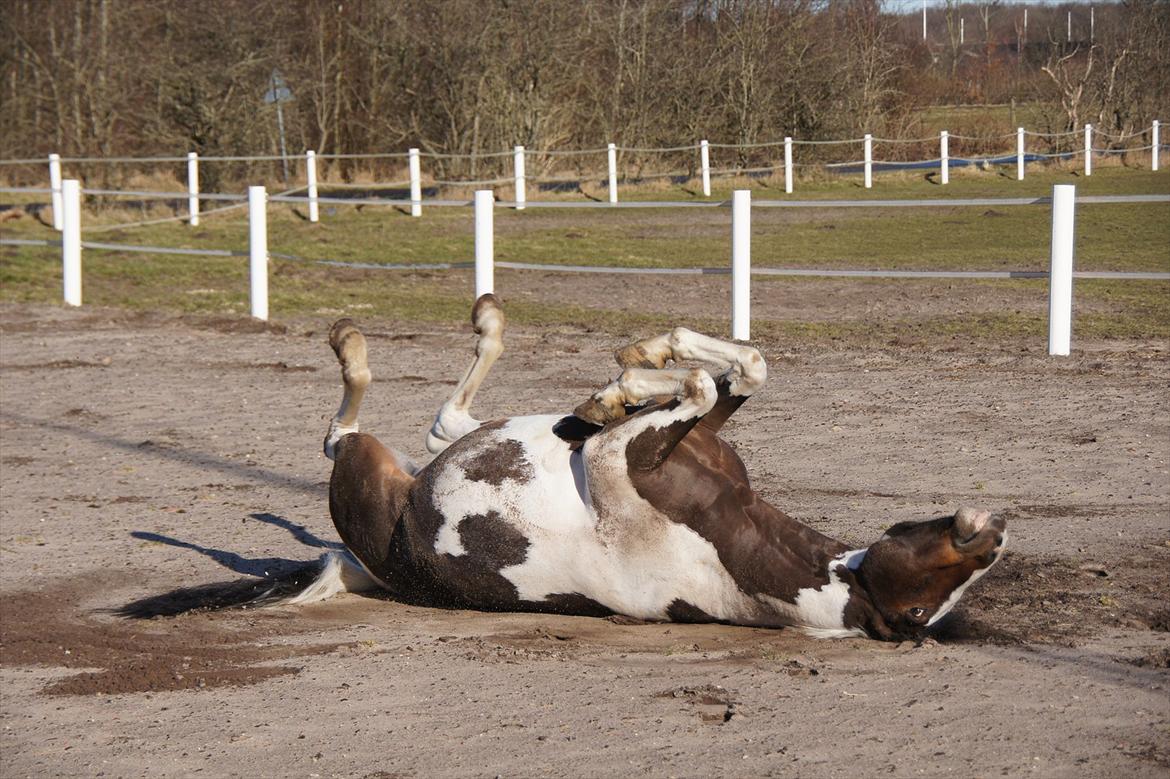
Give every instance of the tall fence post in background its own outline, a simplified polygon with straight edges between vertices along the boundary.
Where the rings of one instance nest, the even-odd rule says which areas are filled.
[[[701,171],[702,189],[704,197],[710,197],[711,193],[710,182],[710,165],[709,144],[707,140],[700,140],[700,155]]]
[[[53,214],[53,226],[57,231],[62,231],[62,185],[60,155],[54,153],[49,155],[49,168],[52,210]]]
[[[265,186],[249,186],[248,191],[250,288],[251,316],[266,321],[268,317],[268,277],[267,273],[268,253],[266,209],[267,211],[267,195]]]
[[[313,223],[319,222],[319,214],[317,166],[316,154],[314,150],[306,150],[306,171],[309,221]]]
[[[745,341],[750,339],[750,285],[751,263],[751,190],[734,190],[732,201],[732,239],[731,243],[732,277],[732,339]]]
[[[1017,180],[1024,181],[1025,167],[1025,131],[1023,127],[1018,127],[1017,132]]]
[[[62,181],[60,189],[61,208],[59,209],[62,227],[63,293],[65,303],[72,306],[80,306],[82,301],[81,241],[80,234],[80,181],[73,179]]]
[[[516,210],[524,210],[526,205],[525,158],[524,146],[518,144],[514,149],[515,206]]]
[[[1052,226],[1049,282],[1050,286],[1049,313],[1049,342],[1048,351],[1050,355],[1066,356],[1070,354],[1074,241],[1075,185],[1054,185],[1052,199]]]
[[[1151,139],[1152,143],[1152,151],[1151,171],[1158,171],[1159,167],[1160,140],[1159,135],[1160,125],[1158,120],[1153,120],[1152,125],[1152,135]]]
[[[1092,124],[1085,124],[1084,129],[1084,176],[1090,176],[1092,172]]]
[[[864,135],[864,186],[868,189],[872,187],[872,135],[868,133]]]
[[[408,152],[411,208],[411,217],[420,217],[422,212],[421,199],[421,169],[419,151],[417,148],[410,148]]]
[[[480,296],[494,291],[494,226],[493,222],[494,194],[492,190],[476,190],[474,196],[475,248],[475,277],[476,299]]]
[[[944,130],[940,132],[940,169],[941,183],[945,185],[949,183],[949,136],[948,131]]]
[[[187,159],[188,197],[189,217],[188,222],[190,226],[199,226],[199,185],[198,156],[196,152],[188,152]]]
[[[785,137],[784,142],[784,158],[785,180],[785,193],[790,195],[793,191],[793,172],[792,149],[792,137]]]
[[[610,203],[618,203],[617,180],[616,149],[615,143],[609,143],[607,147],[608,178],[609,198]]]

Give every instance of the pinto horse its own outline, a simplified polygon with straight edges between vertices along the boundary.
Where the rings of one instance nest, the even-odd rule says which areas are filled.
[[[1006,520],[970,507],[926,522],[899,522],[867,548],[855,549],[800,523],[768,503],[752,489],[743,461],[718,434],[723,424],[766,381],[767,367],[758,350],[678,328],[616,351],[621,376],[566,415],[519,416],[482,423],[468,413],[476,392],[501,352],[505,317],[494,295],[478,299],[471,315],[478,339],[474,361],[438,415],[425,443],[435,458],[422,467],[358,429],[358,410],[370,381],[365,338],[350,319],[339,320],[328,338],[340,362],[345,394],[325,440],[325,453],[333,462],[329,502],[332,519],[350,554],[332,555],[317,581],[295,601],[317,600],[342,590],[383,589],[393,596],[424,603],[488,610],[527,611],[758,626],[796,626],[817,637],[919,638],[954,606],[964,591],[1003,555]],[[712,369],[677,367],[685,362],[710,365]]]

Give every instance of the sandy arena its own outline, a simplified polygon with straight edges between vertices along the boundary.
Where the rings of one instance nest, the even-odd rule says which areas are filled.
[[[109,309],[0,306],[0,685],[0,775],[16,776],[453,776],[1167,776],[1170,766],[1170,361],[1165,343],[1076,342],[1072,358],[1048,359],[1041,344],[816,349],[764,342],[770,381],[725,427],[760,491],[774,504],[821,531],[861,546],[898,520],[931,518],[968,503],[1009,517],[1007,558],[971,590],[937,638],[919,644],[813,640],[793,631],[438,610],[353,595],[302,608],[190,610],[239,599],[261,580],[295,572],[337,543],[325,500],[329,469],[320,444],[341,394],[336,363],[324,340],[334,314],[269,326],[247,320],[139,315]],[[474,337],[464,322],[441,328],[364,321],[375,380],[362,411],[362,428],[418,458],[433,414],[470,359]],[[510,327],[505,352],[472,409],[481,418],[568,411],[616,373],[609,354],[627,340],[561,328]]]

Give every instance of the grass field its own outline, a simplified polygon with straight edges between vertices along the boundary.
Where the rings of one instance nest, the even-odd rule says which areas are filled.
[[[1050,208],[1022,206],[873,209],[753,209],[753,264],[765,267],[953,270],[1044,270],[1048,261]],[[729,252],[729,209],[531,209],[496,211],[496,259],[535,263],[643,267],[727,267]],[[270,251],[308,259],[379,264],[469,262],[474,255],[471,209],[425,207],[422,219],[409,218],[402,207],[324,207],[320,224],[306,222],[302,207],[273,203],[269,210]],[[247,259],[85,251],[85,302],[126,308],[237,314],[247,312]],[[271,270],[271,308],[275,318],[355,306],[372,314],[419,321],[457,321],[465,318],[467,292],[454,293],[443,273],[370,272],[276,259]],[[1072,170],[1048,169],[1031,172],[1023,183],[996,171],[955,171],[947,188],[933,184],[922,174],[895,173],[878,176],[871,191],[852,179],[824,178],[800,181],[793,199],[1036,197],[1049,194],[1054,183],[1076,183],[1079,194],[1170,193],[1170,174],[1113,166],[1099,167],[1089,179]],[[1170,204],[1080,205],[1077,215],[1077,268],[1083,270],[1170,271]],[[1078,282],[1078,335],[1111,338],[1170,337],[1170,283],[1145,281]],[[85,231],[167,214],[106,207],[83,214],[83,240],[188,248],[247,250],[247,224],[243,210],[207,217],[199,228],[180,223]],[[883,321],[812,322],[778,316],[760,317],[755,332],[794,338],[893,338],[905,331],[944,338],[972,324],[969,315],[927,310]],[[652,307],[551,302],[530,296],[508,303],[513,322],[579,324],[619,332],[671,324],[672,316]],[[0,300],[54,302],[60,299],[59,249],[5,246],[0,254]],[[989,337],[1033,335],[1045,325],[1034,313],[990,310],[978,320],[976,331]],[[693,187],[662,185],[623,191],[625,200],[695,200]],[[959,282],[968,293],[1017,295],[1035,296],[1036,282]],[[718,181],[711,200],[725,200],[736,186],[751,186],[755,199],[786,199],[771,181]],[[30,217],[5,223],[5,237],[54,239],[56,234]],[[902,281],[880,281],[850,286],[879,298],[893,291],[917,288]],[[805,279],[758,279],[757,284],[799,291]],[[531,200],[554,197],[531,192]]]

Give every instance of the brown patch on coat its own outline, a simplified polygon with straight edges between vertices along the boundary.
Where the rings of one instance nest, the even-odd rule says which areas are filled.
[[[463,518],[458,527],[461,544],[466,551],[466,558],[478,565],[496,572],[505,567],[522,564],[526,558],[529,542],[521,533],[508,523],[496,511],[491,511],[486,514],[468,516]]]
[[[659,467],[671,453],[679,442],[699,421],[699,416],[685,420],[676,420],[663,427],[652,427],[640,433],[630,440],[626,448],[626,459],[631,469],[645,471]]]
[[[343,542],[367,567],[374,575],[389,585],[397,567],[392,555],[391,540],[402,514],[413,479],[399,468],[395,456],[372,436],[359,433],[344,435],[337,443],[334,466],[330,480],[329,499],[330,515]]]
[[[682,599],[675,599],[668,607],[666,612],[670,621],[685,623],[709,623],[719,621],[701,609]]]
[[[601,431],[603,427],[580,419],[571,415],[563,418],[553,425],[552,431],[557,437],[569,444],[571,450],[575,451],[579,449],[589,437]]]
[[[534,479],[535,472],[533,466],[526,459],[523,446],[518,440],[506,439],[484,449],[467,460],[462,467],[466,478],[471,481],[487,483],[498,487],[506,480],[512,480],[522,485]]]
[[[537,610],[560,614],[598,617],[608,617],[614,614],[612,610],[596,601],[578,593],[558,593],[547,596],[539,605],[544,607]]]
[[[685,435],[659,467],[648,470],[631,470],[631,478],[638,494],[675,522],[691,528],[715,547],[719,559],[740,589],[749,596],[766,594],[792,604],[801,589],[828,584],[827,565],[833,557],[847,550],[847,546],[804,525],[768,504],[752,490],[744,465],[731,446],[701,424]]]

